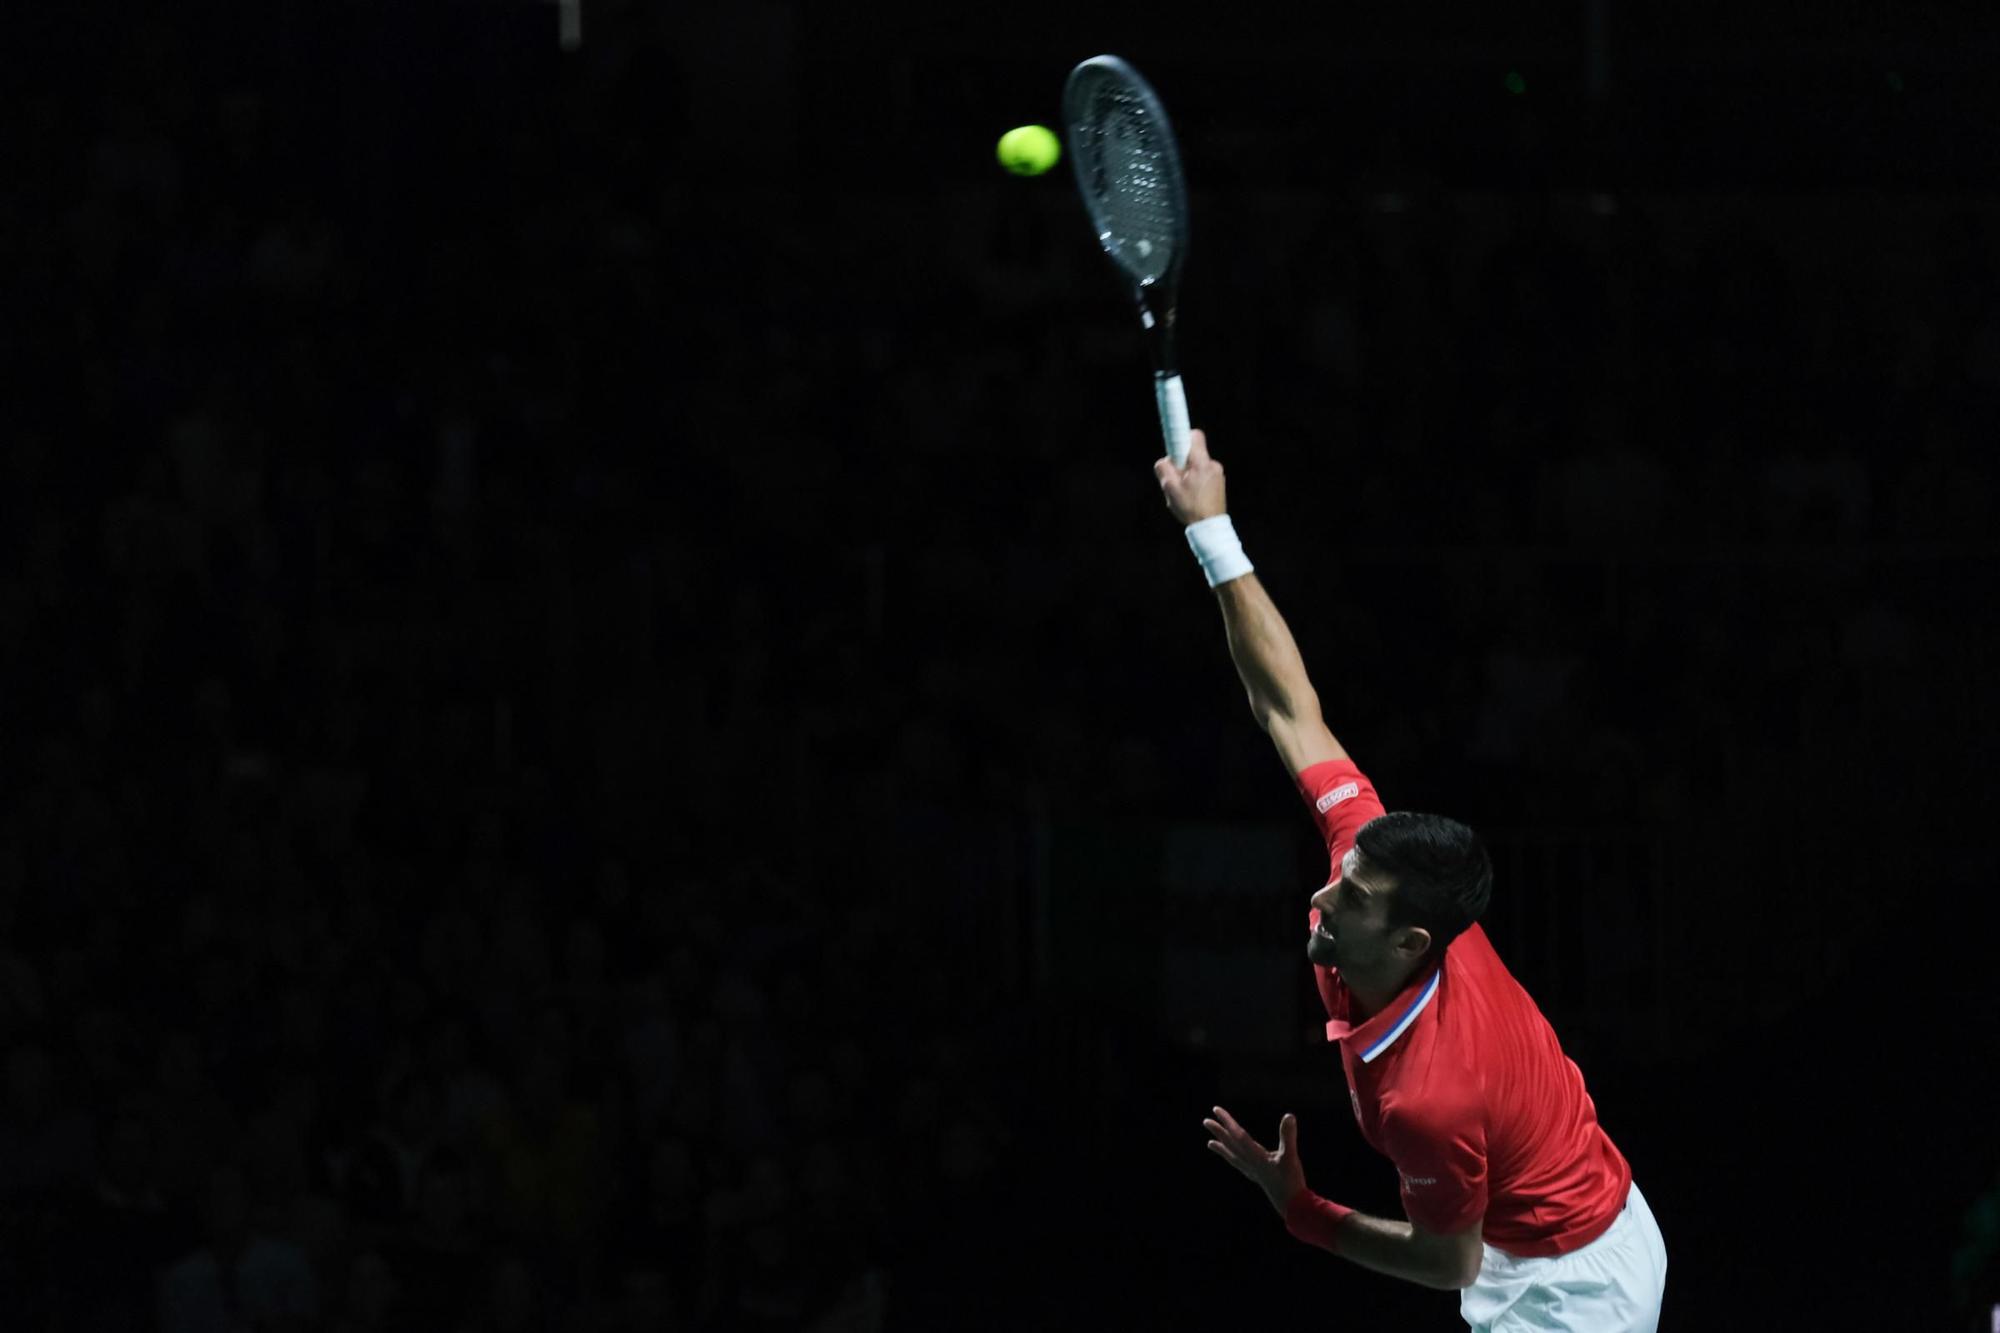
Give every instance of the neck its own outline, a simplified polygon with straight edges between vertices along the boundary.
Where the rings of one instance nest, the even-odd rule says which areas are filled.
[[[1350,995],[1350,1022],[1357,1025],[1373,1017],[1389,1006],[1420,972],[1422,964],[1413,964],[1385,978],[1353,978],[1343,970],[1341,977]]]

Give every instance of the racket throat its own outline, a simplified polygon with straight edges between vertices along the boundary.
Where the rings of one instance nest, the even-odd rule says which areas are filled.
[[[1141,322],[1156,371],[1162,374],[1176,374],[1178,367],[1175,335],[1176,306],[1170,303],[1158,314],[1143,296],[1137,303]]]

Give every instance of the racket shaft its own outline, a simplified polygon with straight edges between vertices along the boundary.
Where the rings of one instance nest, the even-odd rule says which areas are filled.
[[[1156,372],[1156,395],[1168,456],[1177,467],[1185,465],[1190,446],[1190,431],[1189,416],[1181,376],[1165,372]]]

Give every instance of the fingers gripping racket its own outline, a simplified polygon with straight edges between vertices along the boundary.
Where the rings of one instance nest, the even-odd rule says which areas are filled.
[[[1078,64],[1068,76],[1064,96],[1064,116],[1070,143],[1070,157],[1085,208],[1103,249],[1130,282],[1155,365],[1156,396],[1168,454],[1177,467],[1185,464],[1189,446],[1189,419],[1174,343],[1180,270],[1188,244],[1188,206],[1178,146],[1160,99],[1141,75],[1121,58],[1104,54]]]

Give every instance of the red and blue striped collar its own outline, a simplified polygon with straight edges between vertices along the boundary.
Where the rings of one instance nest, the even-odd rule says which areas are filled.
[[[1412,1024],[1433,999],[1440,984],[1443,968],[1439,966],[1431,971],[1426,981],[1414,984],[1381,1012],[1356,1027],[1342,1020],[1330,1020],[1325,1027],[1329,1041],[1348,1043],[1363,1043],[1357,1053],[1363,1063],[1371,1062],[1389,1048]]]

